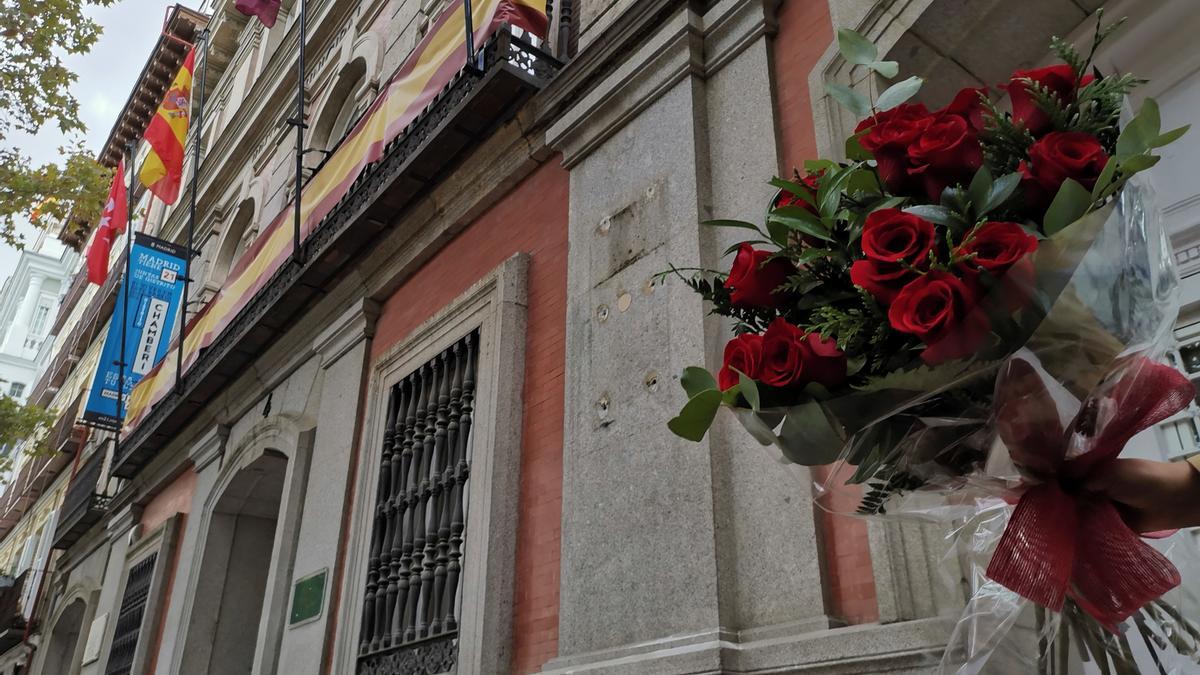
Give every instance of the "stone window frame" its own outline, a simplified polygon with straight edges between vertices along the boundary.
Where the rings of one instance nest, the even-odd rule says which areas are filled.
[[[393,385],[476,329],[480,331],[471,443],[471,467],[463,545],[464,556],[460,597],[472,599],[462,603],[459,618],[457,672],[508,672],[512,657],[512,621],[524,400],[523,395],[526,336],[526,286],[528,255],[521,252],[507,259],[370,364],[360,456],[355,476],[356,487],[343,578],[340,585],[342,601],[337,621],[336,672],[356,672],[364,593],[388,394]]]
[[[95,672],[103,673],[108,663],[129,576],[133,568],[151,555],[157,555],[143,615],[133,662],[130,670],[132,674],[144,673],[151,658],[150,643],[159,627],[167,602],[166,591],[170,569],[177,563],[175,556],[181,533],[182,517],[177,513],[129,546],[121,572],[118,591],[108,615],[105,638],[100,651],[102,658]],[[140,517],[140,509],[130,511],[129,515]],[[136,533],[140,526],[130,532]]]

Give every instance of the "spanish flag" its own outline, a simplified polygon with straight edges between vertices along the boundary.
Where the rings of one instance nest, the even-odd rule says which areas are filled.
[[[171,86],[150,123],[144,137],[151,149],[139,173],[139,179],[148,190],[166,204],[174,204],[179,195],[182,176],[184,150],[189,124],[189,111],[195,48],[189,51]]]

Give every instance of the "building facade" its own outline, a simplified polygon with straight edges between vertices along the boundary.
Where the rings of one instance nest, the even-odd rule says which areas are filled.
[[[22,250],[13,269],[7,272],[7,277],[0,288],[0,395],[7,395],[21,402],[30,394],[48,351],[42,349],[46,336],[50,334],[54,320],[78,260],[78,254],[42,232],[32,246]]]
[[[292,253],[289,209],[296,192],[292,151],[298,6],[288,0],[271,30],[221,1],[199,13],[177,7],[99,158],[109,166],[139,137],[190,43],[207,30],[209,49],[196,71],[205,93],[191,297],[195,331],[178,381],[160,371],[161,394],[135,411],[124,437],[76,426],[78,399],[91,384],[116,284],[69,291],[54,326],[54,351],[33,396],[61,413],[50,444],[59,452],[14,492],[0,563],[26,554],[16,541],[52,532],[15,665],[34,673],[581,673],[926,672],[939,658],[964,599],[963,573],[933,528],[838,518],[813,507],[809,470],[779,466],[726,418],[699,445],[680,441],[664,428],[682,401],[676,376],[689,363],[716,364],[726,330],[684,285],[653,281],[668,266],[721,268],[733,236],[698,223],[760,211],[773,192],[765,180],[815,157],[837,157],[854,120],[823,93],[830,81],[874,91],[880,83],[841,60],[833,43],[834,27],[849,26],[868,36],[907,72],[931,78],[922,97],[938,106],[959,86],[1002,83],[1013,69],[1045,63],[1050,35],[1086,40],[1093,1],[663,0],[477,1],[481,60],[466,64],[461,4],[448,0],[309,0],[305,196],[330,184],[325,211]],[[1149,77],[1167,127],[1188,123],[1200,90],[1200,55],[1185,46],[1199,19],[1184,0],[1109,3],[1129,24],[1098,59],[1102,67]],[[1200,294],[1190,251],[1200,240],[1200,195],[1185,177],[1200,160],[1200,139],[1184,139],[1152,171],[1185,278],[1179,357],[1186,366]],[[148,202],[139,230],[185,242],[187,192],[172,208]],[[1190,454],[1185,415],[1145,439],[1144,453]],[[382,130],[344,182],[342,158],[372,130]],[[421,89],[411,112],[376,104]],[[82,246],[89,226],[74,223],[62,238]],[[432,69],[424,54],[455,54]]]

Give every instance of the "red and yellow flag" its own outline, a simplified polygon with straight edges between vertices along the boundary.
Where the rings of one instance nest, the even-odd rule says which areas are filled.
[[[173,82],[149,125],[144,137],[151,149],[139,173],[139,179],[147,189],[166,204],[174,204],[179,195],[182,177],[184,149],[189,125],[189,113],[194,63],[194,47],[189,52]]]

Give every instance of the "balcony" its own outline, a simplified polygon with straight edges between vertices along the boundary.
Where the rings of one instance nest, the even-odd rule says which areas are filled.
[[[47,446],[50,451],[67,455],[73,457],[81,446],[87,435],[87,428],[77,423],[83,396],[81,391],[62,413],[49,433],[47,439]]]
[[[368,247],[404,211],[419,200],[500,125],[509,120],[524,103],[551,80],[559,66],[555,60],[512,30],[500,29],[483,47],[487,66],[481,73],[468,68],[458,73],[407,129],[387,145],[381,158],[366,169],[302,245],[303,265],[284,264],[224,331],[195,362],[175,389],[163,398],[121,444],[121,454],[113,460],[113,475],[132,479],[211,398],[241,374],[332,286],[346,265]]]
[[[99,446],[88,458],[72,480],[66,491],[59,515],[52,545],[53,548],[65,550],[73,545],[107,513],[112,493],[109,483],[114,481],[102,481],[107,446]]]
[[[22,611],[21,600],[26,582],[30,574],[28,570],[14,579],[10,577],[0,577],[0,654],[23,642],[27,623]]]

